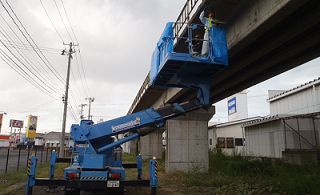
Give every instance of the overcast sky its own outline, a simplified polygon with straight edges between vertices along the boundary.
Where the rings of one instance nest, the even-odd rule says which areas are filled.
[[[0,92],[1,96],[0,107],[0,113],[5,112],[1,133],[10,133],[9,119],[23,120],[27,126],[27,118],[29,114],[39,116],[38,132],[62,131],[63,105],[61,98],[65,88],[63,83],[66,79],[68,55],[60,55],[62,50],[69,49],[68,43],[72,42],[79,45],[74,48],[76,52],[71,62],[72,69],[70,83],[70,102],[73,112],[68,111],[66,132],[69,132],[71,124],[79,123],[80,104],[88,104],[87,98],[95,98],[91,108],[91,113],[95,122],[101,119],[108,120],[125,115],[129,109],[139,89],[150,69],[151,56],[158,40],[167,22],[175,22],[186,0],[167,0],[155,1],[145,0],[129,1],[119,0],[115,1],[107,0],[70,0],[66,1],[56,0],[19,0],[9,1],[1,0],[0,9],[0,38],[3,42],[0,45],[0,76]],[[319,60],[315,60],[248,89],[248,102],[249,116],[264,116],[269,114],[269,106],[266,102],[268,90],[275,89],[289,89],[319,77]],[[216,104],[216,114],[211,121],[227,121],[227,104],[224,100]],[[88,106],[84,106],[84,114],[86,118],[88,114]],[[26,77],[23,73],[22,69],[29,73]],[[40,83],[40,88],[35,82]]]

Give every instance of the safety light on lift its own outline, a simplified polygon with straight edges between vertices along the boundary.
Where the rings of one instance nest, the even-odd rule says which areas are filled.
[[[79,173],[67,173],[67,178],[79,178],[80,174],[79,176]]]
[[[121,178],[121,173],[109,173],[109,178],[112,178],[117,179]]]

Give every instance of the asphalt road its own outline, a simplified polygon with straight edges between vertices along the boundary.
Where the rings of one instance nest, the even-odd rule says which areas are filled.
[[[24,149],[21,149],[19,158],[19,149],[12,150],[14,149],[10,148],[9,150],[9,154],[7,148],[1,148],[0,151],[0,175],[4,174],[7,168],[7,172],[11,172],[17,170],[19,166],[19,170],[27,167],[28,158],[28,150]],[[33,153],[34,154],[38,157],[38,163],[42,163],[49,162],[51,158],[51,151],[40,151],[40,149],[37,150],[39,151],[33,150],[29,152],[30,157]]]

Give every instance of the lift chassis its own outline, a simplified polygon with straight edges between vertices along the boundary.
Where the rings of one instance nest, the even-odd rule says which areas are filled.
[[[26,194],[28,195],[32,194],[33,186],[49,186],[49,189],[59,186],[63,186],[64,194],[80,194],[80,190],[110,191],[114,194],[122,194],[126,187],[131,186],[147,186],[151,187],[151,194],[155,195],[157,190],[158,183],[157,172],[157,160],[154,158],[150,160],[150,180],[142,180],[142,155],[137,156],[137,164],[123,164],[121,154],[122,150],[119,146],[124,143],[140,136],[144,136],[153,132],[158,128],[163,126],[168,119],[183,115],[197,109],[206,107],[200,99],[197,98],[188,102],[179,104],[177,103],[155,110],[153,108],[112,120],[97,124],[93,124],[92,120],[82,120],[80,125],[71,125],[71,133],[74,143],[74,148],[72,158],[57,158],[57,153],[53,151],[51,161],[50,177],[46,179],[35,178],[35,173],[37,162],[37,158],[33,156],[30,158],[28,166],[28,178]],[[67,162],[71,165],[65,169],[64,179],[54,179],[54,170],[56,162]],[[138,176],[137,180],[125,180],[125,168],[137,168],[138,172]],[[139,131],[130,136],[114,142],[114,136],[118,134],[136,130],[144,127],[149,127],[149,129],[143,131]]]

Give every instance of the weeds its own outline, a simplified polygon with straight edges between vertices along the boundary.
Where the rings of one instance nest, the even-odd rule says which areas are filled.
[[[320,194],[320,167],[313,164],[304,166],[279,162],[281,163],[275,163],[269,159],[260,160],[252,157],[240,157],[238,156],[228,157],[218,150],[209,152],[210,165],[209,174],[214,175],[223,175],[225,182],[231,177],[234,185],[238,181],[238,191],[247,191],[243,189],[247,189],[249,184],[251,189],[260,188],[256,192],[260,190],[271,192],[285,192],[291,194]],[[221,183],[221,178],[218,177],[215,182]],[[225,184],[230,185],[230,182]]]

